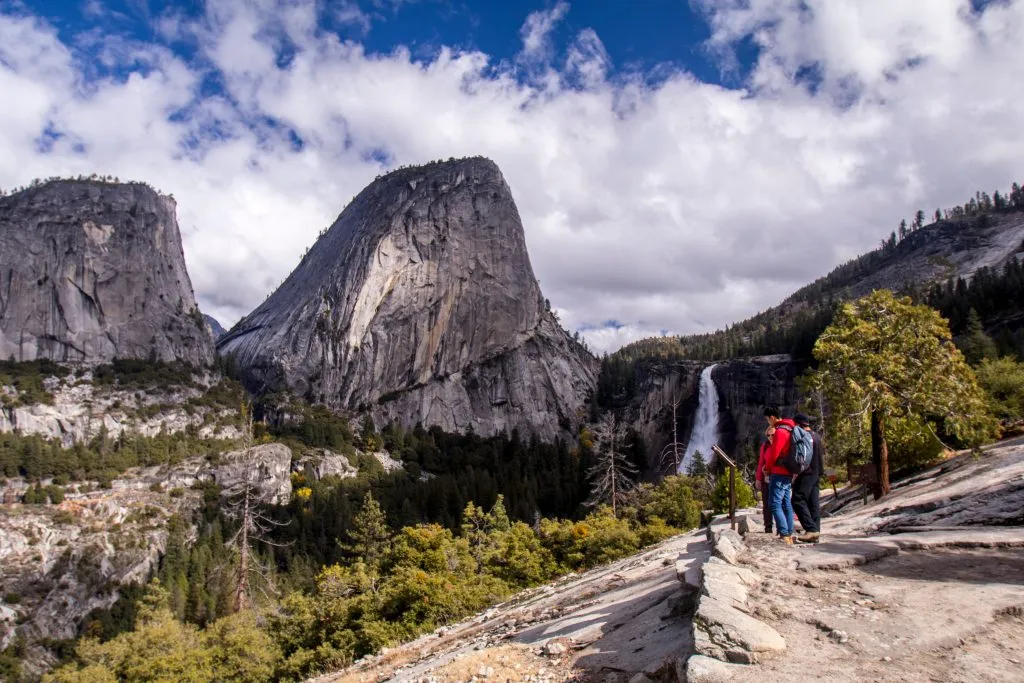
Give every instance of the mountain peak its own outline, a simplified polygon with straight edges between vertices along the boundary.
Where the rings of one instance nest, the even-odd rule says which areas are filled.
[[[529,260],[522,223],[510,190],[496,164],[484,158],[474,157],[399,169],[379,179],[358,194],[277,291],[218,342],[222,353],[233,355],[256,391],[285,388],[336,407],[353,408],[391,402],[410,392],[429,403],[383,411],[404,422],[438,424],[452,431],[473,428],[484,434],[519,427],[532,433],[541,421],[544,434],[554,435],[559,416],[572,416],[594,373],[575,366],[592,364],[551,321]],[[541,341],[547,350],[530,354],[543,366],[568,354],[577,361],[523,377],[527,360],[520,358],[515,368],[500,366]],[[487,366],[489,374],[467,388],[462,378]],[[539,402],[520,393],[536,390],[545,400]],[[554,406],[559,408],[543,419],[536,413]],[[491,419],[499,407],[507,419]]]
[[[186,268],[173,200],[140,183],[53,179],[0,199],[0,278],[12,284],[0,299],[0,357],[26,361],[39,358],[90,363],[122,358],[182,361],[204,366],[213,360],[213,347],[200,318]]]

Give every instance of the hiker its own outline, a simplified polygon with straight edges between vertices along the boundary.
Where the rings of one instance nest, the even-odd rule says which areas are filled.
[[[769,426],[775,429],[770,446],[766,454],[766,466],[769,477],[769,495],[774,522],[783,543],[793,545],[794,522],[791,498],[793,475],[781,462],[782,457],[789,451],[792,430],[795,425],[794,420],[787,418],[781,418],[778,409],[770,407],[765,409],[764,414]]]
[[[804,533],[795,540],[802,543],[818,543],[820,536],[819,481],[824,472],[823,460],[824,452],[824,445],[820,435],[811,429],[810,420],[806,415],[799,413],[794,418],[794,422],[803,429],[811,434],[813,441],[813,454],[809,468],[798,475],[793,483],[792,505],[795,513],[799,520]]]
[[[773,534],[773,518],[770,501],[769,482],[769,476],[766,469],[766,455],[770,447],[775,428],[770,425],[765,430],[764,437],[759,450],[759,456],[755,471],[755,476],[757,488],[761,495],[762,500],[764,529],[766,534]]]

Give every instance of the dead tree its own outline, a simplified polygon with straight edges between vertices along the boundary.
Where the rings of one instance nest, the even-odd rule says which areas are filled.
[[[266,595],[266,587],[273,591],[269,570],[260,563],[255,549],[260,545],[279,547],[285,545],[268,540],[275,528],[288,524],[272,519],[260,505],[258,482],[256,480],[257,468],[246,467],[241,481],[221,493],[228,499],[224,506],[224,513],[227,518],[234,520],[239,524],[238,530],[226,544],[237,554],[238,562],[235,574],[235,587],[232,608],[236,612],[251,607],[251,578],[258,578],[257,584]],[[242,408],[243,424],[242,433],[243,457],[251,451],[253,439],[251,409],[244,403]]]
[[[674,390],[672,402],[672,441],[663,448],[658,460],[658,466],[659,472],[665,471],[669,463],[668,459],[671,455],[671,470],[672,474],[678,474],[679,466],[682,460],[682,455],[680,451],[680,446],[686,447],[678,441],[678,409],[682,401],[682,395]]]
[[[602,504],[610,505],[613,515],[617,517],[617,508],[635,486],[638,471],[625,452],[630,445],[623,425],[609,411],[593,428],[596,461],[586,474],[592,485],[592,494],[586,505],[593,507]]]

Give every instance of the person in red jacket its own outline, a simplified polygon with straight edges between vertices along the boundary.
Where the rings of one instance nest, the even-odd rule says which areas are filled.
[[[769,426],[776,428],[770,446],[765,455],[765,469],[769,477],[769,497],[775,526],[783,541],[788,544],[793,544],[794,522],[794,514],[792,506],[792,489],[793,475],[779,462],[782,456],[788,452],[790,444],[792,430],[795,425],[793,419],[781,418],[776,408],[766,408],[764,413]]]
[[[764,437],[765,437],[760,446],[758,462],[755,471],[755,476],[757,488],[761,494],[763,510],[763,521],[766,534],[771,534],[773,530],[773,516],[770,503],[769,484],[769,476],[766,470],[765,463],[766,455],[770,447],[775,428],[770,426],[765,430]]]

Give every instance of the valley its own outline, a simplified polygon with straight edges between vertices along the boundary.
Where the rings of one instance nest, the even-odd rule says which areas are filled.
[[[789,680],[795,670],[736,645],[727,630],[753,616],[768,622],[765,648],[810,636],[777,601],[762,599],[755,586],[803,602],[824,601],[873,579],[854,567],[873,561],[897,579],[912,527],[940,535],[917,541],[935,562],[983,567],[986,543],[1008,546],[992,556],[995,588],[983,594],[1009,611],[970,617],[950,632],[983,619],[994,634],[1012,631],[1017,590],[1003,581],[1017,563],[1019,448],[1003,443],[984,456],[955,455],[1018,429],[1024,410],[1018,301],[1024,296],[1024,196],[996,205],[972,200],[840,267],[771,310],[712,335],[646,339],[599,359],[562,326],[533,273],[513,193],[494,161],[471,157],[394,169],[356,195],[275,292],[228,331],[199,311],[184,260],[174,200],[141,183],[54,179],[0,199],[0,352],[0,555],[0,677],[13,681],[206,680],[467,680],[504,676],[518,680],[696,681],[705,659],[761,667],[768,680]],[[738,463],[738,499],[753,503],[751,484],[767,406],[813,412],[829,437],[828,472],[839,491],[827,506],[829,544],[785,552],[755,532],[722,541],[721,513],[729,504],[724,464],[710,456],[716,444]],[[818,342],[868,301],[903,311],[945,375],[905,374],[887,382],[954,387],[943,403],[914,388],[913,401],[875,404],[888,416],[885,473],[900,483],[871,505],[854,476],[877,463],[877,431],[866,429],[867,411],[851,419]],[[772,567],[782,574],[815,557],[813,586],[754,575]],[[921,606],[945,593],[900,584]],[[834,654],[843,671],[880,675]],[[728,601],[701,603],[724,580]],[[913,620],[911,612],[890,612],[894,630]],[[886,351],[878,372],[890,372],[899,353]],[[852,630],[843,611],[827,633]],[[845,557],[838,569],[821,560]]]

